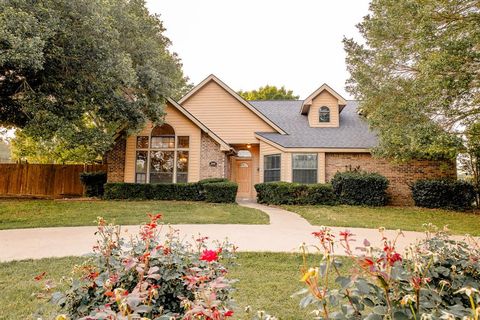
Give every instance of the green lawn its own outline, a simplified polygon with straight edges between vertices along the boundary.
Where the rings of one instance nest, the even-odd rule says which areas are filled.
[[[163,213],[163,222],[173,224],[204,224],[208,223],[223,224],[269,224],[269,216],[259,210],[243,207],[236,204],[213,204],[201,202],[145,201],[89,201],[17,200],[0,200],[0,229],[72,226],[82,226],[95,225],[95,221],[98,216],[102,216],[108,221],[114,221],[118,224],[126,225],[144,223],[147,219],[146,213]]]
[[[348,206],[283,206],[284,209],[298,213],[314,225],[373,228],[384,227],[388,229],[397,229],[415,231],[424,231],[423,224],[427,223],[431,223],[441,228],[446,225],[455,234],[468,234],[480,236],[480,214],[476,213],[468,213],[435,209],[430,209],[411,207],[370,207]]]
[[[235,319],[252,319],[244,314],[243,310],[248,305],[257,310],[264,310],[282,320],[314,319],[308,310],[298,308],[300,297],[293,298],[289,296],[302,288],[299,269],[302,262],[300,254],[272,253],[240,253],[237,266],[232,269],[229,277],[240,280],[235,285],[237,289],[235,296],[237,307]],[[55,258],[36,260],[28,260],[5,263],[0,263],[0,286],[2,290],[0,297],[0,319],[37,319],[32,316],[37,310],[43,310],[48,314],[54,311],[54,306],[33,297],[34,293],[40,291],[40,284],[34,281],[34,277],[42,272],[47,271],[47,278],[60,281],[62,275],[69,275],[73,265],[81,263],[84,259],[80,258],[68,257],[70,258]],[[312,262],[318,260],[320,256],[310,255],[309,258]]]

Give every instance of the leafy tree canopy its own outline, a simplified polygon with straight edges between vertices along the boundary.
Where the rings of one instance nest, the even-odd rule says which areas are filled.
[[[377,150],[378,154],[407,160],[415,157],[432,158],[440,156],[453,158],[460,151],[464,149],[461,138],[465,129],[478,122],[480,114],[480,8],[477,0],[411,0],[407,1],[387,0],[372,0],[369,13],[357,27],[364,39],[363,44],[350,39],[344,39],[344,44],[347,55],[346,61],[351,77],[347,82],[347,88],[360,102],[360,107],[370,123],[378,131],[381,142]]]
[[[27,0],[4,0],[0,6],[0,126],[21,128],[20,140],[43,146],[48,145],[55,149],[59,147],[70,150],[86,150],[84,159],[93,159],[107,151],[112,146],[114,133],[120,128],[132,131],[139,129],[148,120],[160,123],[163,113],[162,107],[167,96],[178,97],[187,89],[179,58],[169,51],[170,41],[163,34],[164,28],[158,16],[149,14],[143,0],[78,0],[74,1],[54,0],[33,1]]]
[[[261,87],[257,90],[245,91],[240,91],[237,93],[246,100],[295,100],[299,99],[299,96],[293,94],[293,90],[286,90],[284,86],[278,88],[275,86],[266,85],[266,86]]]

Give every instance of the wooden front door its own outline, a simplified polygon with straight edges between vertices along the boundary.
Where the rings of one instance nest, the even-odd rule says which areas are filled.
[[[237,197],[242,198],[252,198],[252,159],[236,159],[235,162],[235,180],[238,184],[238,190]]]

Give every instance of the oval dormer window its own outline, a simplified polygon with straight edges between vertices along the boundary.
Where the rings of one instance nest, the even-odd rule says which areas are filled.
[[[323,123],[327,122],[330,122],[330,110],[328,107],[324,106],[322,106],[319,110],[319,122]]]

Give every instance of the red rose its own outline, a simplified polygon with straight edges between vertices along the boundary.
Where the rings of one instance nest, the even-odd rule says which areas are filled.
[[[232,310],[227,310],[224,314],[225,317],[229,317],[233,316],[233,312],[234,313]]]
[[[209,262],[216,261],[218,260],[218,255],[216,251],[210,250],[204,250],[201,255],[200,257],[200,261],[201,260]]]

